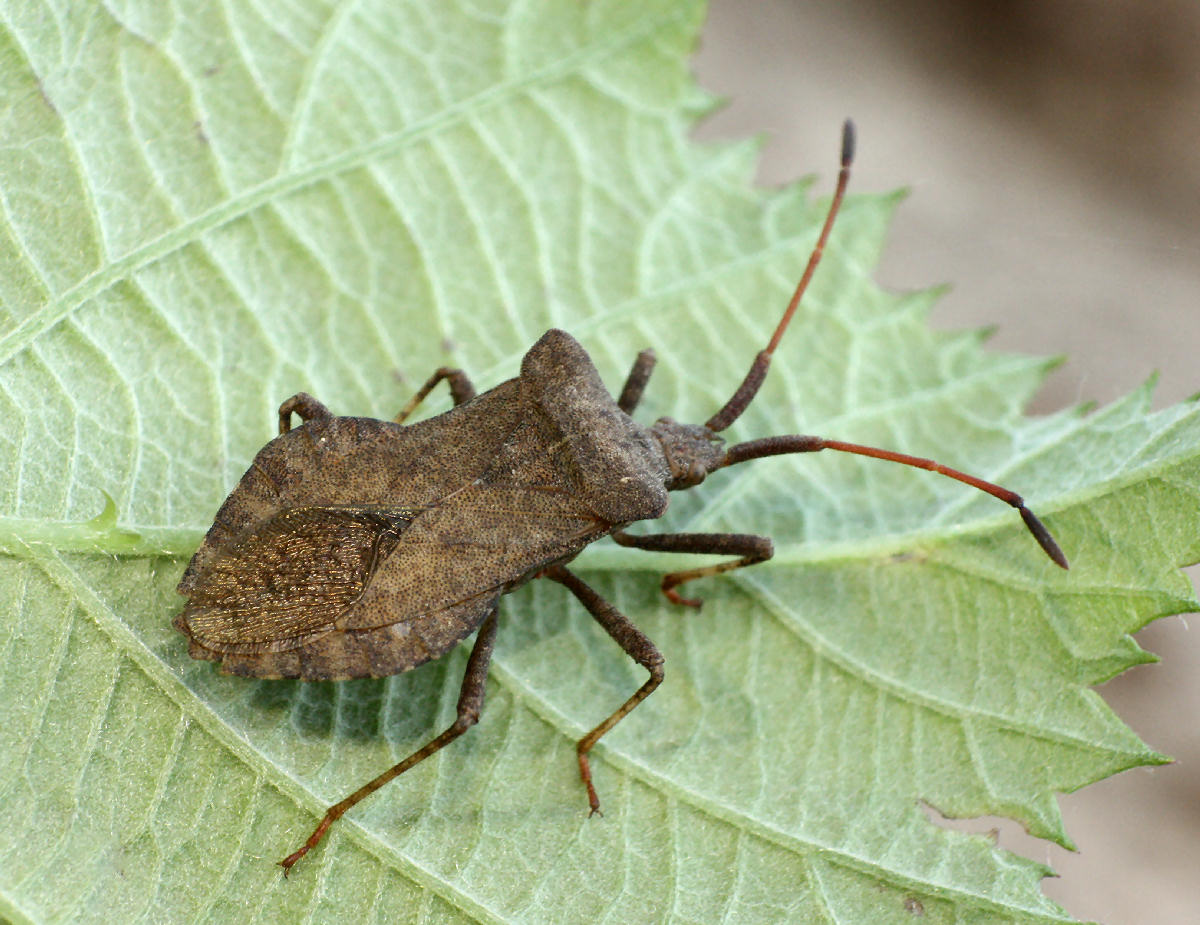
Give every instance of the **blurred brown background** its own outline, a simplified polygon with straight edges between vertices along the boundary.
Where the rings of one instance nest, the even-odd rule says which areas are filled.
[[[860,131],[853,189],[861,192],[910,187],[877,278],[884,285],[905,290],[950,281],[955,286],[935,311],[934,323],[947,329],[999,324],[991,344],[999,349],[1070,357],[1050,380],[1033,410],[1047,411],[1083,400],[1109,401],[1159,372],[1157,407],[1200,391],[1200,92],[1200,2],[1181,0],[848,0],[830,4],[793,0],[714,0],[696,65],[701,84],[731,103],[701,127],[701,139],[767,134],[759,182],[776,185],[812,173],[832,182],[840,121],[852,114]],[[1069,832],[1081,848],[1077,855],[1028,837],[1011,821],[974,820],[961,826],[982,832],[998,826],[1002,845],[1052,865],[1063,877],[1045,882],[1047,892],[1075,916],[1115,924],[1200,922],[1200,617],[1162,619],[1138,635],[1142,646],[1164,657],[1162,663],[1136,669],[1100,688],[1108,702],[1152,746],[1178,758],[1171,767],[1133,770],[1060,799]]]

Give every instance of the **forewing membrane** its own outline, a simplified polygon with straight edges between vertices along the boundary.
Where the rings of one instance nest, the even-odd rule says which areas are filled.
[[[332,631],[339,616],[360,598],[378,564],[385,559],[411,521],[413,513],[401,510],[320,506],[286,509],[246,531],[210,562],[180,617],[189,635],[210,651],[232,653],[285,650],[309,642],[313,637]]]

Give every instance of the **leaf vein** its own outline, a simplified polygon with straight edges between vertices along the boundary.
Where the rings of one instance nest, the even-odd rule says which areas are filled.
[[[0,366],[4,365],[94,297],[125,278],[202,238],[207,233],[246,216],[272,201],[360,167],[375,158],[440,135],[476,113],[496,106],[535,87],[577,75],[582,66],[615,54],[653,34],[676,15],[649,20],[606,41],[591,44],[519,79],[500,83],[441,109],[438,113],[290,174],[272,178],[202,213],[101,267],[23,319],[0,339]]]

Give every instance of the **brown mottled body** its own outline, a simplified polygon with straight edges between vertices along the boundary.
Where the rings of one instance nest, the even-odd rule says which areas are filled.
[[[612,402],[584,349],[566,333],[552,329],[525,355],[521,376],[439,416],[410,426],[374,419],[318,414],[267,444],[226,501],[177,587],[190,601],[174,623],[188,636],[191,656],[219,661],[227,672],[244,676],[328,680],[387,676],[437,658],[476,629],[501,595],[553,564],[566,562],[591,542],[630,522],[660,516],[667,506],[666,465],[654,441]],[[627,492],[611,493],[613,483],[641,487]]]
[[[663,418],[645,429],[631,419],[655,365],[652,350],[640,353],[615,403],[583,348],[565,332],[551,329],[526,353],[518,376],[479,396],[462,370],[439,368],[392,422],[335,415],[304,392],[284,402],[279,411],[281,435],[263,448],[220,510],[177,588],[189,601],[174,623],[188,638],[192,657],[217,661],[225,672],[251,677],[338,680],[391,675],[438,657],[479,628],[463,680],[455,723],[421,748],[330,808],[303,846],[280,862],[286,871],[319,842],[332,823],[356,803],[457,738],[479,720],[497,623],[498,598],[530,579],[544,576],[565,586],[621,648],[650,673],[643,685],[576,745],[579,768],[593,814],[600,808],[588,761],[591,748],[662,682],[664,659],[655,646],[631,621],[564,566],[586,546],[609,533],[623,546],[660,551],[732,556],[718,564],[666,574],[660,587],[672,603],[700,606],[674,589],[686,582],[763,562],[774,554],[770,538],[747,534],[628,534],[625,526],[663,515],[669,491],[694,487],[716,470],[766,456],[836,450],[922,467],[983,490],[1017,509],[1034,537],[1051,558],[1065,569],[1067,561],[1046,529],[1014,492],[926,459],[807,435],[783,435],[726,446],[720,435],[751,403],[822,253],[848,180],[854,133],[847,122],[837,191],[807,267],[774,334],[730,399],[701,427]],[[438,417],[403,427],[406,416],[444,379],[456,406]],[[305,423],[291,430],[293,413]]]

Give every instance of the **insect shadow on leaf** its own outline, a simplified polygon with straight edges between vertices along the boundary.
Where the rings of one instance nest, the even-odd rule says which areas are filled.
[[[717,470],[767,456],[834,450],[925,468],[979,489],[1014,507],[1046,554],[1064,569],[1068,563],[1050,534],[1015,492],[925,458],[808,435],[779,435],[728,445],[720,436],[750,405],[820,260],[848,183],[854,144],[853,125],[845,123],[837,188],[809,261],[774,333],[728,401],[702,426],[662,418],[647,428],[631,420],[656,365],[653,350],[641,351],[614,403],[586,352],[568,333],[551,329],[524,354],[519,375],[478,396],[463,370],[439,368],[392,421],[335,415],[309,394],[298,393],[279,407],[279,436],[264,447],[223,505],[177,587],[189,600],[174,625],[187,636],[190,656],[219,662],[223,671],[245,677],[338,680],[389,676],[440,657],[477,629],[452,726],[327,810],[305,844],[280,862],[285,872],[317,845],[332,824],[357,803],[458,737],[479,720],[501,595],[537,577],[565,586],[619,646],[649,673],[644,685],[577,743],[578,767],[592,814],[600,810],[588,757],[594,745],[663,681],[663,657],[645,633],[565,566],[587,545],[605,536],[634,549],[728,556],[717,564],[671,572],[662,578],[661,591],[675,604],[699,608],[700,600],[679,594],[686,583],[766,561],[774,554],[770,538],[751,534],[713,533],[631,534],[626,526],[663,515],[669,492],[692,488]],[[455,407],[443,414],[406,427],[405,419],[445,380]]]

